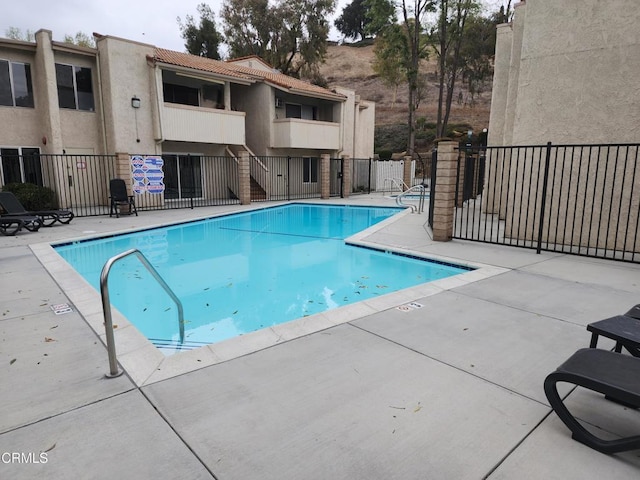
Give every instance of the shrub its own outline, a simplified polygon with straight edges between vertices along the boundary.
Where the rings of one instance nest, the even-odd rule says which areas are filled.
[[[26,210],[31,211],[58,209],[58,204],[56,194],[52,189],[29,183],[12,183],[5,185],[2,189],[3,191],[12,192],[22,204]]]
[[[394,125],[380,125],[375,127],[375,147],[376,151],[385,150],[390,150],[394,152],[401,152],[406,150],[408,137],[408,126],[405,124],[396,124]]]
[[[391,160],[393,152],[390,150],[379,150],[376,152],[378,155],[380,160],[386,161]]]

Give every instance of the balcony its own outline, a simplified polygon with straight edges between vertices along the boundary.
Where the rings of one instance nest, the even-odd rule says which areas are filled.
[[[272,143],[272,148],[292,148],[307,149],[340,150],[340,125],[337,123],[309,120],[305,120],[296,118],[287,118],[273,120]]]
[[[245,145],[245,113],[233,111],[196,107],[184,105],[164,103],[161,107],[161,122],[162,136],[164,140],[230,145]]]

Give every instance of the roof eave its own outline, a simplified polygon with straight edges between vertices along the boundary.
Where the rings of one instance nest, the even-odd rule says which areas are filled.
[[[168,69],[181,72],[190,73],[194,76],[203,77],[209,76],[213,79],[217,79],[239,84],[244,85],[250,85],[256,82],[255,80],[217,73],[204,70],[177,65],[161,61],[156,58],[155,61],[155,65]]]

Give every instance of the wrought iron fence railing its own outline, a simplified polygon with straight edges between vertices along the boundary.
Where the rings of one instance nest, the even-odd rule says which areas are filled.
[[[455,203],[454,238],[530,248],[540,251],[549,251],[640,263],[640,170],[638,166],[639,144],[569,145],[548,145],[496,147],[472,151],[461,149]]]

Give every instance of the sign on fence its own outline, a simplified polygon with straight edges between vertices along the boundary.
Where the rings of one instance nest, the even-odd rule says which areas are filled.
[[[151,194],[162,194],[165,188],[164,181],[164,173],[163,169],[164,161],[161,157],[151,156],[134,155],[130,157],[133,183],[132,189],[135,194],[141,194],[147,192]]]

